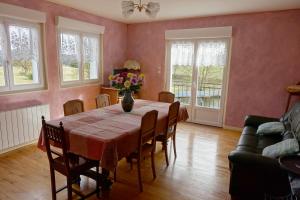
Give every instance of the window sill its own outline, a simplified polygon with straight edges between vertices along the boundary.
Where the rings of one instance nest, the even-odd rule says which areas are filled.
[[[40,87],[38,88],[26,89],[14,90],[6,91],[2,91],[0,92],[0,96],[13,95],[20,95],[29,93],[34,92],[41,92],[48,91],[48,88],[46,87]]]
[[[96,81],[85,82],[81,82],[75,83],[74,82],[70,83],[62,83],[60,86],[61,89],[74,88],[82,87],[91,86],[99,86],[100,88],[101,82],[100,80],[96,80]]]

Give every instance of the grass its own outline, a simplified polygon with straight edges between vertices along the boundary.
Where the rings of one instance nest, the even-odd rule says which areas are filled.
[[[29,84],[33,83],[32,76],[32,72],[30,71],[26,73],[25,73],[18,67],[14,67],[14,80],[15,84],[19,85],[22,84]],[[3,66],[0,66],[0,86],[4,86],[5,85],[4,70]]]
[[[21,68],[21,67],[14,66],[13,68],[14,74],[14,83],[18,85],[26,84],[30,84],[34,83],[32,76],[32,70],[30,70],[27,72],[23,72]]]
[[[221,67],[215,66],[211,66],[209,67],[200,67],[198,71],[198,83],[203,83],[218,84],[222,84],[223,74],[223,68]],[[172,78],[174,82],[182,83],[191,84],[192,80],[193,68],[192,66],[180,66],[176,65],[178,66],[174,66],[173,71]]]
[[[193,66],[177,66],[179,65],[173,67],[173,69],[171,89],[179,99],[183,103],[189,104],[191,99],[192,78],[193,72]],[[197,89],[199,93],[201,89],[201,91],[208,96],[213,95],[221,89],[218,89],[222,85],[223,75],[223,67],[215,66],[211,66],[207,67],[198,67],[198,87]],[[208,98],[197,98],[197,104],[202,106],[209,107],[218,108],[219,106],[220,98],[216,99],[213,96]],[[180,93],[181,97],[178,97]]]
[[[32,71],[30,71],[26,73],[24,73],[20,67],[14,67],[14,82],[19,85],[22,84],[29,84],[33,83],[32,76]],[[71,81],[78,80],[79,78],[79,69],[75,67],[72,67],[67,65],[63,65],[63,71],[64,81]],[[0,86],[4,86],[5,84],[4,71],[4,67],[2,66],[0,66]],[[86,66],[85,70],[84,71],[84,78],[87,79],[89,78],[89,66]]]
[[[72,81],[79,80],[79,68],[70,66],[71,65],[63,65],[63,80],[66,81]],[[83,69],[84,75],[84,79],[86,80],[90,78],[90,66],[89,64],[85,64]]]
[[[3,66],[0,66],[0,86],[4,86],[5,84],[4,74],[4,70]]]
[[[63,80],[66,81],[72,81],[79,80],[79,68],[75,67],[72,67],[68,65],[63,65]]]

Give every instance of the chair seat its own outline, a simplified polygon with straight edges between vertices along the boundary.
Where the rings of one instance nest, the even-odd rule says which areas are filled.
[[[156,141],[160,141],[161,142],[165,140],[166,138],[164,134],[162,132],[160,135],[159,133],[156,137]]]
[[[153,146],[152,144],[147,143],[143,145],[142,148],[142,153],[141,151],[142,157],[148,155],[150,153],[151,153]],[[138,152],[136,149],[136,151],[131,153],[128,157],[128,158],[132,158],[136,159],[138,156]]]
[[[84,172],[85,172],[94,167],[98,167],[99,165],[98,161],[91,160],[76,156],[78,157],[72,159],[71,158],[69,163],[71,176],[75,176]],[[53,165],[54,169],[61,173],[61,174],[66,175],[65,165],[64,158],[61,156],[60,156],[56,158],[55,157]],[[74,155],[73,156],[74,158]]]
[[[167,136],[163,133],[158,134],[156,137],[156,141],[163,142],[163,141],[168,139],[174,135],[174,133],[172,132],[168,132]]]

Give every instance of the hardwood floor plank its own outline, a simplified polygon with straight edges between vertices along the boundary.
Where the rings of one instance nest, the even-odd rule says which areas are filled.
[[[240,135],[239,132],[230,131],[218,128],[187,123],[180,123],[178,127],[176,138],[178,159],[174,160],[173,150],[170,149],[170,166],[166,168],[165,158],[160,144],[157,145],[156,162],[157,178],[153,181],[152,176],[150,157],[146,159],[142,162],[142,173],[144,189],[144,193],[139,193],[138,186],[136,165],[134,163],[132,171],[124,158],[118,165],[117,182],[113,184],[112,189],[103,193],[101,199],[108,199],[112,200],[125,199],[133,199],[151,200],[155,199],[164,200],[231,200],[228,194],[229,178],[228,160],[227,157],[229,152],[234,149]],[[42,200],[51,199],[50,175],[47,157],[45,153],[37,149],[36,145],[32,145],[0,155],[0,200],[15,200],[20,199],[27,200],[37,199]],[[94,188],[95,184],[93,180],[82,178],[81,191],[88,191]],[[63,176],[56,174],[57,187],[65,185],[66,181]],[[67,199],[67,193],[64,191],[58,194],[58,199]],[[95,195],[88,199],[97,199]],[[168,148],[172,148],[171,142]]]

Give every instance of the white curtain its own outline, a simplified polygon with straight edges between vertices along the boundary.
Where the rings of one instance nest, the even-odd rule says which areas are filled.
[[[4,64],[6,57],[6,36],[4,26],[1,20],[0,21],[0,66],[4,66]]]
[[[171,66],[178,65],[187,66],[191,66],[193,65],[194,51],[194,43],[190,41],[175,41],[171,43]]]
[[[197,67],[204,66],[206,67],[211,66],[219,66],[223,67],[225,66],[227,61],[228,47],[227,42],[226,40],[218,39],[213,39],[211,40],[202,40],[197,42],[198,44],[197,54],[196,59],[196,65]]]
[[[5,80],[5,73],[4,69],[6,58],[7,60],[6,56],[7,52],[5,51],[7,50],[6,46],[6,38],[5,29],[3,24],[1,20],[0,21],[0,87],[2,87],[6,85]]]
[[[39,72],[38,74],[39,66],[38,68],[39,60],[39,33],[38,29],[34,28],[31,28],[30,33],[31,31],[31,35],[32,55],[32,71],[33,81],[34,83],[38,83],[39,81]]]
[[[99,37],[95,36],[84,36],[83,39],[83,55],[84,63],[88,63],[90,64],[89,79],[97,79],[98,77],[99,56],[100,52],[99,51],[99,45],[100,47],[99,41]]]
[[[212,66],[217,67],[226,67],[227,63],[229,47],[228,39],[217,38],[213,39],[206,39],[184,40],[172,40],[168,41],[167,46],[168,46],[166,54],[169,59],[167,65],[166,74],[165,90],[170,89],[172,78],[171,76],[174,66],[179,65],[177,66],[195,67],[199,68],[200,67],[208,67]]]
[[[62,32],[61,35],[61,39],[60,52],[61,60],[63,64],[71,65],[72,63],[76,63],[78,68],[81,60],[80,51],[80,38],[79,34],[72,33],[66,32]]]

